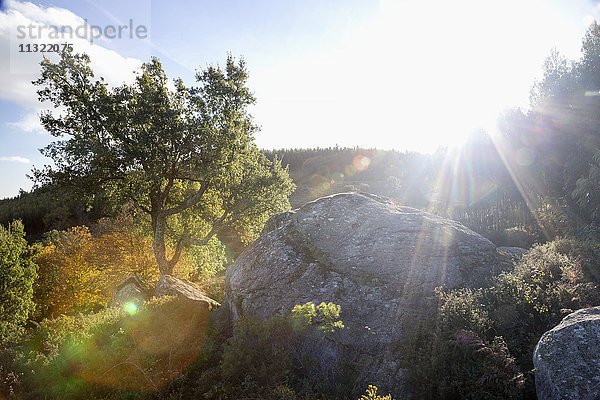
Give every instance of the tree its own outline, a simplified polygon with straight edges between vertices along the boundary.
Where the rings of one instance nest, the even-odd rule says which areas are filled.
[[[246,108],[256,101],[246,85],[248,76],[243,60],[237,61],[229,54],[225,67],[211,66],[195,74],[199,86],[186,88],[181,80],[175,80],[175,89],[168,88],[167,78],[158,59],[154,58],[142,66],[133,84],[110,89],[102,78],[95,79],[87,56],[64,52],[57,64],[45,59],[41,65],[41,76],[36,82],[40,101],[49,103],[62,112],[46,111],[41,116],[41,123],[48,132],[61,139],[41,150],[43,154],[53,159],[55,166],[33,171],[33,177],[39,183],[56,182],[76,188],[89,195],[103,194],[123,202],[128,201],[148,215],[153,239],[153,251],[161,274],[171,274],[185,247],[206,244],[225,229],[234,229],[246,243],[255,238],[270,215],[289,208],[288,196],[295,187],[279,160],[269,161],[259,152],[254,143],[253,135],[258,130]],[[171,255],[166,253],[169,242],[175,248]]]
[[[33,289],[33,283],[36,277],[36,271],[37,267],[32,260],[34,249],[29,247],[25,239],[23,224],[19,221],[13,221],[6,228],[0,224],[0,346],[15,340],[22,331],[24,323],[35,307],[32,301]]]
[[[525,192],[530,207],[535,206],[532,211],[548,237],[576,232],[599,215],[594,201],[600,198],[600,191],[595,192],[599,186],[595,183],[598,175],[594,155],[600,146],[600,121],[598,110],[600,103],[600,26],[594,23],[588,30],[582,41],[582,54],[579,60],[568,60],[556,51],[552,51],[545,61],[543,78],[535,83],[531,91],[531,108],[526,115],[515,113],[507,120],[502,128],[509,145],[505,152],[509,161],[514,161],[513,172],[521,181],[520,186]],[[529,155],[527,165],[519,165],[519,153]]]

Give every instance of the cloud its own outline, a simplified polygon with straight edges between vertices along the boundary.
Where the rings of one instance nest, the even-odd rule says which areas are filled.
[[[26,164],[30,163],[30,160],[26,158],[18,156],[0,156],[0,162],[13,162],[26,163]]]
[[[0,58],[0,98],[17,104],[28,110],[22,118],[9,124],[28,132],[42,129],[36,115],[45,107],[39,103],[35,87],[32,83],[39,75],[39,64],[42,59],[42,53],[19,53],[19,46],[53,43],[59,44],[65,41],[51,37],[51,26],[76,28],[82,26],[90,27],[83,18],[64,8],[40,6],[30,2],[21,2],[12,0],[7,2],[5,8],[0,10],[0,54],[10,55]],[[122,56],[115,51],[99,45],[97,40],[92,43],[84,38],[73,35],[68,40],[73,46],[75,52],[89,54],[91,61],[91,66],[97,76],[102,76],[111,87],[134,81],[134,73],[143,62],[136,58]],[[45,53],[52,61],[58,58],[56,53]],[[32,31],[27,30],[32,25]]]

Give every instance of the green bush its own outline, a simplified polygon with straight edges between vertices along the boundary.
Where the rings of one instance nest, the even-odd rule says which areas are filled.
[[[288,318],[277,316],[261,322],[258,317],[249,317],[240,319],[236,325],[234,337],[229,340],[224,349],[222,363],[222,376],[225,381],[233,385],[242,385],[251,381],[259,388],[272,387],[283,383],[290,364],[291,350],[293,343],[294,329]]]
[[[412,398],[425,399],[492,399],[518,398],[522,391],[523,377],[502,339],[498,337],[490,341],[484,341],[474,332],[460,329],[456,330],[433,315],[423,317],[413,324],[414,331],[405,337],[400,345],[399,352],[402,356],[402,365],[407,371],[407,383],[412,391]]]
[[[222,366],[222,376],[224,381],[234,385],[230,391],[239,395],[240,390],[247,393],[257,389],[262,390],[289,384],[293,388],[304,394],[309,393],[322,392],[329,389],[317,384],[318,380],[330,381],[326,375],[331,368],[335,368],[335,361],[322,359],[323,354],[329,353],[326,349],[328,345],[326,339],[345,326],[339,320],[341,308],[333,303],[322,303],[316,306],[310,302],[303,305],[296,305],[291,313],[261,321],[255,317],[242,318],[237,322],[234,335],[226,344],[223,351]]]
[[[566,255],[579,264],[586,280],[600,285],[600,243],[593,239],[587,238],[583,239],[567,238],[559,238],[548,244],[551,249],[561,254]]]
[[[150,300],[137,310],[110,308],[96,314],[73,316],[63,316],[53,320],[44,320],[28,336],[15,356],[14,364],[23,381],[19,394],[24,398],[58,398],[63,399],[146,398],[167,392],[172,381],[196,361],[202,348],[207,315],[205,311],[191,309],[187,303],[171,296]]]
[[[27,245],[23,224],[19,221],[14,221],[6,227],[0,225],[0,348],[16,340],[23,331],[23,326],[30,314],[34,309],[34,304],[32,300],[33,292],[33,283],[37,276],[36,272],[37,267],[32,260],[35,250]]]
[[[532,350],[543,333],[556,325],[568,313],[574,310],[600,304],[600,297],[597,290],[597,285],[585,278],[581,263],[574,257],[557,251],[558,242],[552,242],[542,245],[534,246],[515,267],[513,271],[504,273],[497,277],[493,286],[484,291],[481,302],[488,312],[493,323],[492,327],[498,334],[502,335],[524,371],[529,371],[532,367]]]
[[[498,398],[519,397],[535,399],[532,358],[533,349],[542,334],[556,325],[567,313],[577,309],[600,304],[600,298],[593,274],[584,270],[592,270],[594,265],[593,250],[588,244],[572,240],[561,239],[542,245],[536,245],[517,263],[512,271],[502,273],[493,280],[491,286],[477,290],[461,289],[446,292],[437,290],[437,313],[421,321],[418,328],[402,345],[406,349],[405,360],[411,381],[420,398]]]
[[[203,281],[199,283],[200,288],[206,293],[208,297],[222,304],[225,296],[225,276],[223,271],[216,276],[210,279]]]

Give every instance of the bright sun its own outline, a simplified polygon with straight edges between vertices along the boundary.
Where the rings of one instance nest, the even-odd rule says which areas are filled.
[[[265,141],[271,143],[270,147],[306,147],[342,145],[431,152],[442,146],[451,146],[462,142],[475,129],[494,130],[499,112],[513,106],[527,107],[530,84],[539,75],[543,61],[552,47],[530,45],[540,34],[551,43],[561,44],[561,29],[565,29],[560,12],[540,0],[510,0],[490,3],[477,0],[437,1],[405,0],[380,0],[379,13],[372,18],[350,24],[343,37],[332,46],[291,57],[260,73],[256,78],[263,88],[256,114],[257,120],[265,122]],[[539,22],[554,26],[551,31],[532,32]]]

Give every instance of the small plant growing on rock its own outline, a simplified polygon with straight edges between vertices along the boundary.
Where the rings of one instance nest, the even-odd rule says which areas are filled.
[[[305,326],[309,326],[314,324],[318,324],[318,329],[324,334],[333,333],[338,329],[343,329],[344,327],[343,323],[339,319],[340,317],[341,307],[333,303],[325,303],[323,302],[317,306],[312,302],[309,302],[303,305],[296,305],[292,311],[292,316],[298,328]]]
[[[369,385],[366,391],[366,394],[362,396],[359,400],[393,400],[390,394],[386,395],[388,396],[381,396],[377,394],[378,389],[376,386],[370,385]]]

